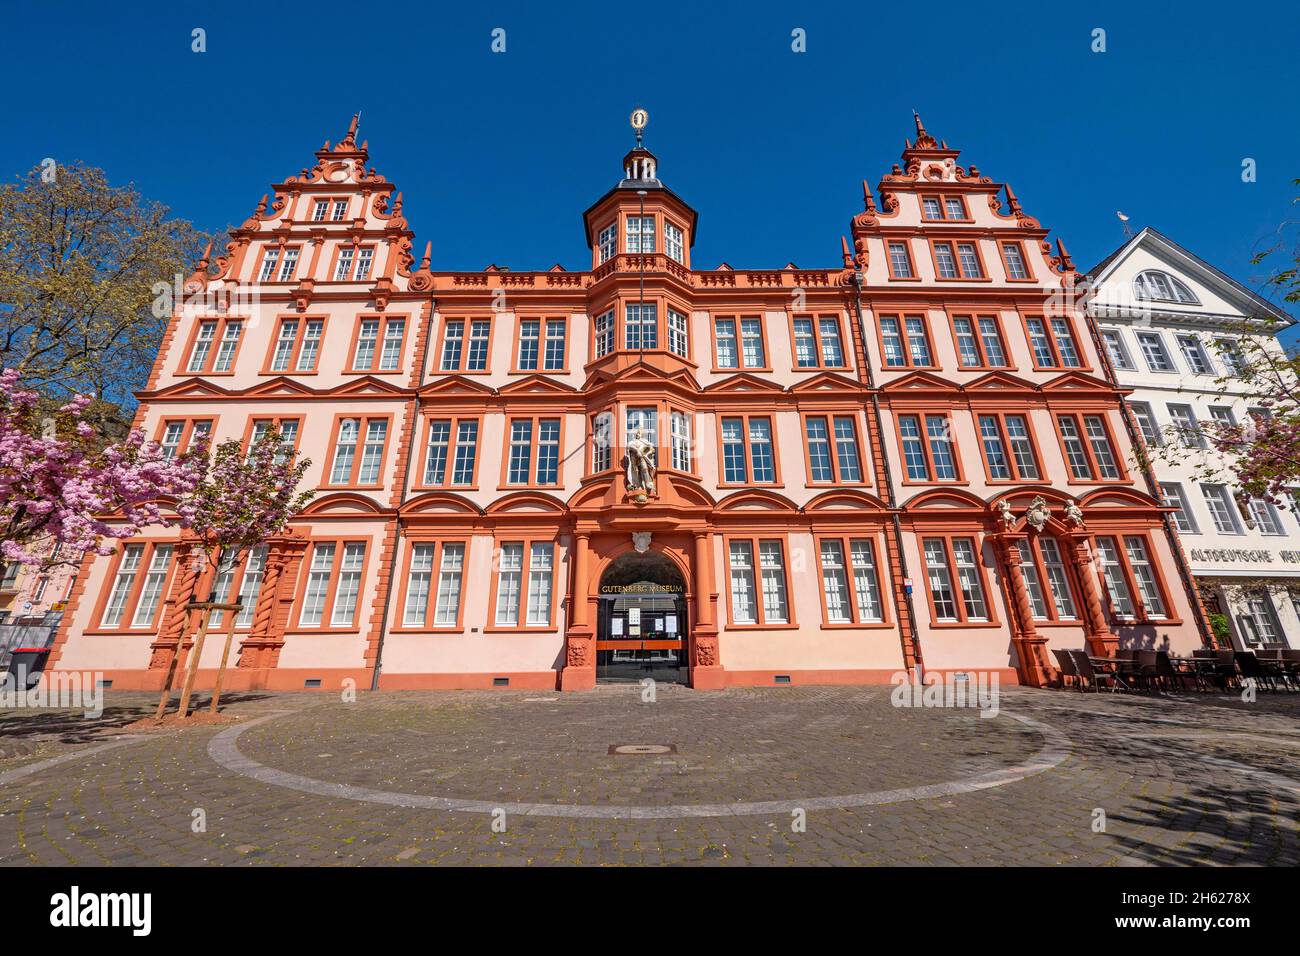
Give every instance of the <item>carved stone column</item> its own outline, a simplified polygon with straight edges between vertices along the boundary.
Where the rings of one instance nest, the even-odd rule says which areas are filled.
[[[1087,533],[1080,529],[1072,533],[1072,553],[1086,608],[1085,627],[1089,653],[1094,656],[1114,657],[1120,638],[1110,630],[1101,598],[1101,593]]]
[[[695,619],[692,629],[690,673],[692,687],[696,689],[722,689],[725,685],[725,674],[720,662],[717,625],[714,619],[713,594],[713,552],[711,531],[696,531],[694,538],[694,565]]]
[[[1015,615],[1018,632],[1012,639],[1017,649],[1020,680],[1028,685],[1038,687],[1049,686],[1055,679],[1055,670],[1048,662],[1046,651],[1046,639],[1038,633],[1034,622],[1032,604],[1021,569],[1020,539],[1004,535],[995,538],[995,548],[1003,567],[1006,579],[1011,585],[1011,613]]]
[[[560,676],[560,690],[588,690],[594,688],[596,681],[596,651],[593,627],[589,620],[589,534],[577,533],[574,537],[572,587],[569,600],[570,618],[566,636],[565,657]]]

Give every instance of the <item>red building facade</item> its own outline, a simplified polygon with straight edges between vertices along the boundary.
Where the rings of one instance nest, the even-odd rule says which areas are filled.
[[[306,458],[315,498],[284,532],[247,557],[217,593],[241,596],[232,687],[589,688],[602,679],[672,678],[702,689],[739,684],[885,682],[902,670],[991,671],[1027,683],[1052,680],[1051,648],[1138,646],[1187,650],[1202,643],[1157,502],[1140,486],[1121,412],[1085,316],[1071,306],[1072,261],[1011,193],[931,136],[919,122],[899,164],[870,189],[833,267],[754,270],[693,265],[697,212],[660,180],[657,157],[639,145],[624,158],[621,180],[584,213],[590,270],[438,272],[431,241],[418,261],[399,192],[372,168],[355,128],[264,199],[215,260],[204,260],[188,285],[197,303],[178,308],[141,401],[136,423],[171,450],[182,451],[197,433],[246,441],[272,421]],[[84,562],[50,667],[100,671],[118,687],[157,687],[195,628],[183,605],[213,586],[198,576],[185,534],[169,528]],[[641,481],[626,453],[638,438],[655,449],[652,481]],[[211,680],[219,648],[205,648],[199,681]]]

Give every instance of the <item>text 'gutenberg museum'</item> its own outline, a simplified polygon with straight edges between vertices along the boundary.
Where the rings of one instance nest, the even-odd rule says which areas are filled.
[[[355,129],[279,185],[189,282],[195,301],[176,311],[141,400],[136,423],[174,455],[200,436],[248,441],[273,422],[301,457],[316,497],[286,530],[247,556],[217,590],[242,596],[229,689],[322,687],[587,689],[604,680],[656,678],[708,689],[737,685],[888,682],[899,670],[986,671],[1036,686],[1052,679],[1051,648],[1139,646],[1186,652],[1203,644],[1204,623],[1167,509],[1136,467],[1120,391],[1087,317],[1070,303],[1075,264],[1012,193],[929,134],[917,118],[914,138],[852,216],[841,260],[821,268],[695,268],[696,211],[661,179],[657,158],[639,143],[623,160],[620,179],[583,213],[589,270],[438,272],[430,242],[419,259],[399,191],[373,168]],[[122,543],[111,557],[88,556],[75,584],[48,669],[101,671],[114,688],[157,688],[198,625],[185,603],[208,592],[184,533],[170,528]],[[206,645],[198,684],[212,684],[222,641]],[[233,288],[256,289],[251,307],[218,305]]]

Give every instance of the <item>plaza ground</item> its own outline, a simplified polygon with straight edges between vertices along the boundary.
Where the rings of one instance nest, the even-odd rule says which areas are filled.
[[[350,703],[333,694],[244,693],[228,698],[232,723],[132,735],[122,729],[155,707],[153,696],[109,692],[102,717],[47,710],[0,710],[0,865],[263,864],[778,864],[1057,865],[1300,864],[1300,694],[1261,693],[1253,704],[1227,695],[1130,695],[1003,688],[998,716],[982,719],[975,710],[893,707],[889,687],[800,687],[737,689],[707,693],[662,684],[651,702],[635,684],[570,694],[507,691],[363,694]]]

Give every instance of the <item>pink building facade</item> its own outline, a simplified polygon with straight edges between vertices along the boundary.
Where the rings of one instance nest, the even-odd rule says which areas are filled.
[[[584,213],[590,270],[438,272],[431,241],[418,261],[399,191],[374,170],[354,128],[266,196],[217,258],[200,263],[140,398],[137,426],[178,454],[198,435],[245,441],[273,422],[310,466],[313,503],[215,589],[241,598],[229,688],[591,688],[598,680],[673,679],[704,689],[740,684],[886,682],[900,670],[991,671],[1034,685],[1054,680],[1050,649],[1086,646],[1105,654],[1122,645],[1187,651],[1203,643],[1159,504],[1141,487],[1121,414],[1122,393],[1107,381],[1088,319],[1072,305],[1073,263],[1013,195],[928,134],[917,119],[917,136],[853,218],[839,261],[822,269],[748,270],[691,263],[698,214],[659,179],[657,158],[639,145],[623,159],[622,178]],[[209,593],[183,532],[160,529],[82,565],[49,667],[99,671],[118,688],[159,688],[175,656],[188,653],[196,623],[184,604]],[[650,481],[628,463],[637,441],[654,450]],[[207,642],[199,683],[212,680],[221,641]]]

